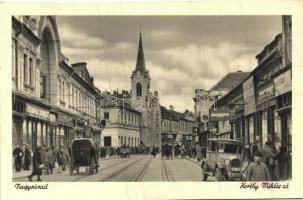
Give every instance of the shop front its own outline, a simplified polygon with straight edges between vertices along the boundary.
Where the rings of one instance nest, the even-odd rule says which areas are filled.
[[[13,135],[12,140],[12,147],[14,148],[17,143],[20,146],[24,145],[23,144],[23,133],[24,131],[23,124],[25,120],[25,104],[23,101],[16,99],[14,99],[13,104],[13,118],[12,135]]]
[[[260,134],[261,138],[260,138],[262,146],[268,141],[274,144],[280,142],[280,139],[278,129],[278,125],[277,127],[278,121],[277,116],[275,110],[276,106],[275,95],[274,85],[272,81],[264,85],[256,90],[257,107],[256,111],[262,120],[261,129],[262,133]],[[257,121],[260,121],[260,119],[257,119]]]
[[[276,112],[277,112],[280,118],[281,122],[281,145],[284,145],[291,149],[291,139],[292,115],[291,116],[292,111],[291,106],[292,108],[292,99],[291,78],[291,70],[289,69],[274,79],[275,90],[275,94],[277,106]]]
[[[58,135],[57,141],[59,146],[64,146],[66,147],[70,145],[72,140],[75,138],[74,129],[74,116],[68,113],[67,113],[60,111],[58,113],[58,130],[57,137]]]
[[[244,110],[245,118],[245,145],[249,145],[249,146],[253,143],[258,142],[260,142],[256,140],[256,135],[260,135],[256,133],[255,124],[256,118],[255,120],[256,104],[255,96],[254,81],[253,76],[252,76],[246,80],[242,85],[243,89]]]
[[[22,143],[25,144],[29,144],[32,148],[32,150],[34,150],[39,146],[44,145],[46,146],[49,142],[49,133],[50,115],[50,111],[45,108],[38,105],[36,105],[32,103],[25,103],[25,117],[23,121],[23,129],[22,127],[23,132]]]

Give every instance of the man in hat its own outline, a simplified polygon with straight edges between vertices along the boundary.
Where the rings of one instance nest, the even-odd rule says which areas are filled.
[[[22,164],[22,159],[24,155],[23,151],[22,150],[19,146],[20,145],[16,144],[16,147],[13,152],[13,155],[15,159],[15,170],[16,172],[20,172],[22,167],[21,168]]]
[[[247,181],[270,181],[271,179],[269,171],[266,165],[261,161],[262,157],[262,153],[259,151],[257,151],[254,156],[254,162],[252,162],[249,166],[247,170],[247,174],[246,175]]]

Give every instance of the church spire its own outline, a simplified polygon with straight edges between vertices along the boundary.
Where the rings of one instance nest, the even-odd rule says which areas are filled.
[[[145,64],[144,54],[143,50],[142,37],[141,24],[140,27],[140,36],[139,41],[138,52],[137,56],[136,67],[135,71],[139,71],[142,72],[146,71]]]

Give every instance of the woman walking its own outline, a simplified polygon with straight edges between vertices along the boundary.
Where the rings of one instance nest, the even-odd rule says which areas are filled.
[[[57,173],[61,173],[62,172],[62,168],[64,163],[63,162],[62,149],[61,145],[60,148],[56,153],[56,158],[59,168],[58,166],[58,170]]]
[[[33,155],[33,167],[32,174],[29,176],[28,177],[29,181],[32,181],[32,177],[37,175],[37,181],[42,181],[40,177],[42,173],[41,167],[42,169],[41,163],[42,165],[41,154],[41,148],[39,147],[38,146]]]

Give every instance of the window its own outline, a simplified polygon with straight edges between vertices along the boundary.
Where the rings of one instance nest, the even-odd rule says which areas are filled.
[[[60,102],[62,99],[62,87],[61,78],[59,81],[59,88],[60,98]]]
[[[142,87],[140,83],[137,83],[136,88],[136,93],[137,95],[135,96],[142,96]]]
[[[33,59],[31,58],[29,58],[29,83],[31,86],[34,85],[34,72]]]
[[[40,98],[46,98],[46,76],[45,75],[41,75],[40,78]]]
[[[75,103],[74,107],[77,108],[78,102],[78,94],[76,90],[75,93]]]
[[[67,85],[67,94],[68,92],[67,97],[67,101],[70,107],[71,103],[71,93],[70,95],[71,91],[70,87],[71,89],[70,85]]]
[[[65,101],[65,83],[63,80],[62,87],[62,97],[64,103]]]
[[[28,83],[28,69],[27,60],[27,56],[28,55],[24,54],[23,61],[24,75],[24,82],[25,84]]]
[[[72,95],[71,93],[72,97],[72,105],[74,108],[75,103],[74,94],[74,88],[72,88]]]
[[[17,89],[18,81],[18,66],[16,60],[17,60],[16,57],[16,42],[17,41],[13,40],[12,45],[12,66],[13,66],[12,68],[13,72],[12,74],[15,86]]]
[[[105,112],[104,115],[104,119],[109,119],[109,112]]]

